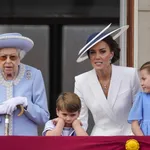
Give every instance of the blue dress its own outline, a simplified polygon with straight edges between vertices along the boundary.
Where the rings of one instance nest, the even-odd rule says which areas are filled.
[[[34,136],[38,135],[38,126],[40,125],[44,125],[49,119],[49,113],[47,105],[47,100],[44,83],[41,71],[33,67],[27,65],[21,64],[20,63],[19,72],[17,77],[15,80],[9,81],[4,80],[4,79],[1,73],[0,74],[0,103],[9,99],[10,98],[20,96],[27,97],[28,102],[28,106],[23,115],[19,117],[17,116],[20,111],[20,109],[15,110],[11,116],[10,117],[9,135],[19,135]],[[5,115],[0,115],[0,135],[4,135],[5,123]]]
[[[128,122],[131,123],[132,123],[133,120],[138,120],[138,121],[140,125],[140,127],[144,135],[150,135],[150,94],[148,93],[139,92],[136,96],[135,100],[133,104],[133,106],[130,111],[128,118]]]

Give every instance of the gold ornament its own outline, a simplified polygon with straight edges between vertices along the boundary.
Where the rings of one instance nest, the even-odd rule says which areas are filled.
[[[126,150],[139,150],[140,146],[138,141],[134,139],[129,139],[131,140],[127,140],[125,146]]]

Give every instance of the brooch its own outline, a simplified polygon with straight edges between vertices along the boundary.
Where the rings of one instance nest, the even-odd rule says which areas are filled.
[[[28,70],[26,72],[26,77],[29,81],[31,79],[32,75],[31,76],[31,72],[32,71]]]

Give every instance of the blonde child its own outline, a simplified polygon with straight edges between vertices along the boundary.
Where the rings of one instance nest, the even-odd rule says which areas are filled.
[[[139,92],[136,96],[135,100],[131,109],[130,114],[129,112],[128,122],[131,123],[133,133],[135,134],[133,135],[139,136],[150,135],[150,61],[149,61],[145,63],[144,63],[139,70],[140,76],[140,81],[142,89],[142,92]]]
[[[43,130],[43,135],[48,136],[88,136],[88,135],[84,129],[82,127],[82,123],[77,119],[79,116],[81,107],[81,103],[80,99],[75,93],[69,92],[63,92],[58,98],[56,104],[56,113],[58,117],[54,119],[48,121],[45,125],[44,132]]]

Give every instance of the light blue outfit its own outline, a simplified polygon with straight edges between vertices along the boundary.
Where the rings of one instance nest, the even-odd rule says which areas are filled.
[[[44,83],[41,71],[33,67],[27,65],[21,64],[20,63],[19,72],[19,73],[16,79],[11,81],[5,81],[1,73],[0,76],[0,103],[10,98],[20,96],[27,97],[28,102],[28,106],[23,115],[19,117],[17,115],[19,114],[20,110],[20,109],[15,110],[13,114],[10,117],[10,125],[9,127],[10,135],[19,135],[30,136],[34,136],[38,135],[38,125],[44,125],[49,119],[49,114],[47,104],[47,100]],[[5,121],[5,115],[0,115],[0,135],[4,135]]]
[[[64,127],[62,132],[61,136],[76,136],[75,131],[73,128],[69,127]],[[46,133],[48,130],[52,130],[56,127],[55,126],[52,121],[53,120],[49,120],[45,125],[45,127],[42,133],[42,134],[44,137]]]
[[[133,120],[138,120],[140,125],[140,127],[144,135],[150,135],[150,95],[149,93],[139,92],[136,96],[135,100],[133,104],[133,106],[130,111],[128,118],[128,122],[131,123],[132,123]]]

